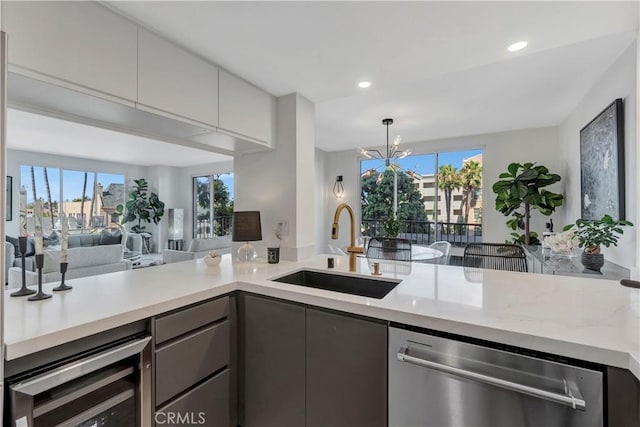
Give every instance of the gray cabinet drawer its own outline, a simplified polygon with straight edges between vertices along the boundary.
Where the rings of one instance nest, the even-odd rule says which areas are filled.
[[[156,318],[155,323],[155,343],[159,344],[166,341],[201,327],[205,325],[227,317],[229,313],[229,297],[224,297],[201,304],[176,312]]]
[[[157,411],[156,416],[157,426],[173,414],[187,415],[192,417],[189,421],[195,424],[199,424],[214,427],[222,426],[227,427],[230,425],[230,403],[229,398],[230,376],[230,371],[226,369],[182,396]]]
[[[155,381],[156,401],[156,407],[218,370],[229,365],[230,355],[230,322],[226,320],[222,322],[180,339],[165,346],[156,351],[155,357],[156,375]]]

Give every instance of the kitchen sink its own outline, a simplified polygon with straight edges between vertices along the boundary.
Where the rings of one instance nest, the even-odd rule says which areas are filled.
[[[278,282],[344,293],[379,299],[384,297],[401,282],[398,280],[382,280],[376,279],[325,273],[308,270],[301,270],[294,273],[271,280]]]

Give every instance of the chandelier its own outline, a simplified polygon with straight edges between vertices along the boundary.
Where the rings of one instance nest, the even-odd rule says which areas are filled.
[[[416,172],[402,168],[397,161],[404,158],[411,154],[411,149],[401,150],[399,146],[401,138],[398,134],[391,144],[389,142],[389,126],[393,123],[393,119],[389,118],[382,119],[382,124],[386,126],[387,130],[386,147],[386,153],[384,154],[375,149],[369,150],[362,148],[358,149],[361,155],[369,159],[378,159],[384,161],[384,168],[381,166],[367,170],[361,175],[364,179],[378,173],[377,184],[381,183],[384,177],[384,171],[387,170],[394,172],[394,177],[401,173],[405,173],[412,178],[417,179],[421,178]]]

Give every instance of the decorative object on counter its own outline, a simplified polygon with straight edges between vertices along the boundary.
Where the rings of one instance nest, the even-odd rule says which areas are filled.
[[[67,270],[68,266],[68,262],[61,262],[60,264],[61,282],[58,286],[53,288],[52,290],[56,292],[70,290],[72,289],[72,286],[66,285],[65,281],[65,277]]]
[[[578,247],[578,241],[574,231],[568,230],[561,233],[550,235],[544,238],[544,243],[551,251],[552,255],[569,256],[574,256],[576,248]]]
[[[31,295],[36,293],[36,291],[28,288],[26,285],[26,272],[25,268],[27,247],[27,241],[28,237],[25,235],[18,236],[20,254],[21,258],[21,274],[22,284],[20,289],[10,294],[13,297],[17,297]],[[20,233],[23,232],[21,227]],[[21,215],[22,218],[22,212]]]
[[[280,248],[283,237],[283,231],[282,222],[279,222],[277,226],[274,229],[274,234],[278,241],[278,247],[271,247],[267,248],[267,259],[269,264],[275,264],[279,263],[279,258]]]
[[[530,218],[532,209],[538,210],[542,215],[549,216],[563,203],[563,195],[548,191],[543,188],[560,181],[561,177],[557,174],[552,173],[544,166],[533,163],[511,163],[508,167],[508,172],[499,174],[500,180],[494,183],[492,189],[496,195],[495,208],[506,216],[513,216],[505,224],[513,231],[511,243],[529,245],[539,245],[540,241],[536,232],[530,230]],[[523,230],[525,234],[520,234],[517,230]]]
[[[44,253],[36,253],[35,258],[38,275],[38,290],[36,294],[28,297],[28,301],[37,301],[47,299],[52,297],[52,295],[44,293],[42,289],[42,272],[44,261]]]
[[[327,268],[331,269],[335,267],[335,259],[333,257],[329,257],[327,260]]]
[[[249,242],[262,240],[260,213],[259,211],[233,211],[232,241],[237,242],[246,242],[238,249],[237,256],[238,260],[244,262],[254,261],[257,257],[257,252]]]
[[[156,193],[152,192],[148,193],[148,184],[146,180],[141,178],[134,181],[135,185],[134,189],[128,194],[128,199],[124,206],[118,205],[114,214],[117,216],[123,216],[122,224],[129,222],[138,222],[130,229],[135,233],[141,233],[146,231],[143,223],[153,223],[157,225],[163,217],[165,204],[161,201]]]
[[[614,219],[625,219],[624,140],[624,122],[623,99],[617,99],[609,105],[580,131],[581,207],[581,219],[586,220],[596,220],[606,215],[610,216]]]
[[[68,216],[63,214],[62,219],[62,239],[61,246],[60,265],[61,281],[60,285],[52,289],[54,291],[63,291],[70,290],[73,288],[65,284],[65,276],[67,271],[68,265],[68,241],[69,225]]]
[[[564,227],[564,231],[572,230],[579,241],[579,247],[584,248],[581,259],[583,266],[587,269],[598,273],[604,264],[604,257],[601,253],[601,246],[609,247],[612,246],[617,246],[619,235],[623,234],[622,226],[634,226],[631,222],[624,220],[614,220],[610,215],[604,215],[600,220],[590,220],[578,219],[575,224],[571,224]]]
[[[218,252],[212,251],[211,251],[204,257],[203,258],[206,265],[210,267],[219,266],[221,262],[221,256]]]
[[[340,175],[336,177],[336,180],[333,187],[333,192],[334,196],[338,199],[342,199],[343,195],[344,196],[343,177],[344,176]]]
[[[267,248],[267,259],[269,264],[278,264],[279,262],[279,254],[280,248],[276,247],[269,247],[271,248]]]

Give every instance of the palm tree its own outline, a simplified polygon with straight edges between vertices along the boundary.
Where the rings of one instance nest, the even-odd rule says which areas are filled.
[[[44,166],[43,171],[46,190],[49,209],[50,214],[51,226],[52,231],[55,227],[55,225],[53,207],[49,182],[47,168],[45,167]]]
[[[32,183],[32,190],[34,202],[34,204],[36,200],[37,202],[36,182],[35,179],[35,174],[34,167],[32,166],[30,166],[31,179]]]
[[[475,189],[481,188],[482,184],[482,167],[478,162],[472,161],[465,162],[460,172],[461,182],[463,191],[463,195],[464,223],[468,223],[468,218],[472,200],[472,196]]]
[[[438,188],[444,191],[446,210],[446,222],[448,227],[450,222],[451,204],[452,192],[457,189],[460,189],[462,184],[460,175],[455,167],[450,164],[440,166],[438,174]]]
[[[91,200],[90,209],[89,227],[93,227],[93,222],[95,203],[97,195],[97,173],[94,172],[93,189],[93,196]]]
[[[81,214],[81,228],[84,228],[84,204],[86,196],[86,192],[88,173],[84,171],[84,176],[83,189],[82,194],[80,212],[81,210],[80,216]]]

